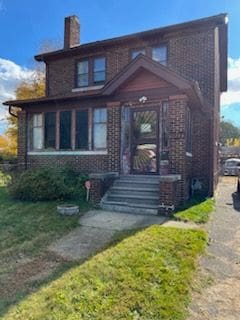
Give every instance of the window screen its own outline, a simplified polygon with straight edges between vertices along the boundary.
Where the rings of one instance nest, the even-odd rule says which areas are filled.
[[[107,145],[107,109],[103,108],[99,109],[95,109],[94,111],[93,122],[93,143],[94,149],[106,149]]]
[[[44,139],[45,143],[45,148],[55,148],[56,140],[56,113],[54,112],[49,112],[45,113],[45,132],[44,136],[46,138]]]
[[[60,149],[71,149],[71,111],[62,111],[64,112],[60,112]]]
[[[77,111],[76,114],[76,149],[83,149],[87,150],[88,148],[88,111],[86,110],[84,111]]]

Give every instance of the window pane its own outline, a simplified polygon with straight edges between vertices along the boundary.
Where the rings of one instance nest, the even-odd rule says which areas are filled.
[[[103,57],[99,58],[94,59],[94,63],[93,78],[94,82],[100,82],[105,81],[105,58]]]
[[[95,109],[94,112],[94,123],[105,122],[107,121],[107,109],[105,108],[98,108],[100,109]]]
[[[43,121],[43,117],[42,114],[34,114],[33,117],[33,127],[43,126],[42,125]]]
[[[94,124],[94,149],[106,149],[107,145],[107,141],[106,124],[104,123],[96,123],[98,124]]]
[[[152,59],[164,65],[166,65],[167,61],[167,48],[164,44],[164,46],[161,46],[152,48]]]
[[[71,112],[69,111],[64,111],[60,113],[60,149],[71,149]]]
[[[98,71],[102,71],[105,70],[105,58],[103,57],[99,58],[95,58],[94,61],[94,72]]]
[[[54,112],[49,112],[45,114],[45,148],[55,148],[55,144],[56,140],[55,141],[56,129],[56,113]]]
[[[84,86],[88,86],[88,74],[80,74],[82,75],[78,75],[78,81],[77,85],[80,87]]]
[[[145,49],[143,48],[140,49],[132,50],[131,55],[131,59],[133,59],[139,55],[140,54],[145,54]]]
[[[87,60],[79,62],[77,67],[78,67],[77,83],[78,87],[84,86],[88,86],[89,72],[89,65]]]
[[[76,148],[79,149],[88,149],[88,111],[80,111],[76,112]]]
[[[33,129],[33,149],[42,149],[43,147],[43,132],[42,127],[36,127],[34,128]]]
[[[78,74],[83,74],[88,73],[88,61],[86,60],[84,61],[78,62]]]

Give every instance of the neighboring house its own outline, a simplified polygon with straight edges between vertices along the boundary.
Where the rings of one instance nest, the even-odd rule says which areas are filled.
[[[98,202],[111,183],[109,178],[120,175],[121,177],[104,199],[117,209],[130,205],[136,208],[140,202],[146,209],[154,207],[171,209],[188,199],[192,192],[202,191],[212,196],[218,179],[218,145],[220,94],[227,89],[227,17],[225,13],[216,16],[92,43],[80,44],[80,26],[77,16],[66,17],[65,22],[64,49],[38,55],[35,60],[46,62],[46,94],[44,98],[4,102],[9,106],[18,106],[23,109],[19,114],[19,136],[18,155],[19,165],[26,169],[47,166],[59,166],[70,165],[78,171],[91,174],[91,196],[94,201]]]

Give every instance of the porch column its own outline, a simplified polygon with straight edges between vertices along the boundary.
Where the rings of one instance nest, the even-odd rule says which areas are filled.
[[[121,125],[121,117],[120,102],[111,102],[107,104],[108,116],[108,120],[107,124],[108,128],[107,130],[108,152],[108,168],[109,172],[120,172],[120,159],[121,137],[121,133],[120,129]]]
[[[180,187],[180,194],[181,202],[184,202],[186,195],[186,190],[185,190],[187,186],[186,181],[187,176],[186,173],[186,130],[186,109],[188,102],[186,95],[179,95],[170,97],[169,102],[169,154],[170,166],[171,174],[181,174]]]

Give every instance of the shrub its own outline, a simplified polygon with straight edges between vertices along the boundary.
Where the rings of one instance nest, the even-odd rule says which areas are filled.
[[[48,200],[61,200],[77,198],[83,198],[85,190],[84,189],[84,184],[86,177],[80,175],[69,169],[60,170],[51,168],[40,169],[28,170],[22,173],[18,176],[13,178],[11,182],[8,186],[9,193],[13,198],[21,200],[39,201]]]

